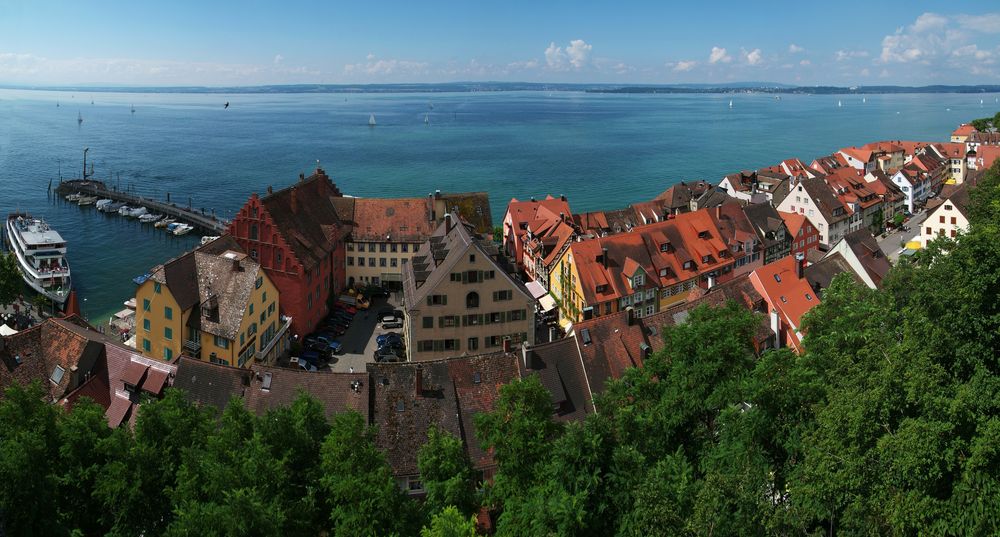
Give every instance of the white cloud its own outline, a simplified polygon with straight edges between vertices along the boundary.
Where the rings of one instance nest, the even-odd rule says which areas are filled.
[[[759,65],[762,61],[762,51],[758,48],[751,51],[741,50],[744,58],[747,64],[752,65]]]
[[[878,59],[882,63],[917,63],[922,65],[968,71],[975,66],[972,62],[991,63],[995,61],[996,53],[990,50],[981,49],[973,40],[980,34],[989,33],[1000,33],[1000,13],[992,13],[980,15],[958,15],[950,16],[933,13],[923,13],[914,20],[913,24],[899,28],[892,34],[884,36],[882,43],[882,49]]]
[[[867,51],[861,50],[839,50],[835,52],[835,60],[839,62],[854,58],[866,58],[870,55]]]
[[[988,60],[993,57],[993,53],[991,51],[979,49],[977,45],[973,44],[968,45],[957,48],[952,51],[952,55],[958,57],[970,57],[976,60]]]
[[[284,58],[281,54],[277,54],[273,59],[273,63],[276,65],[281,63],[284,59]]]
[[[731,56],[727,54],[726,48],[724,48],[713,46],[710,53],[708,62],[711,64],[715,64],[720,62],[727,63],[731,61]]]
[[[348,74],[363,74],[371,76],[381,77],[402,75],[407,76],[427,74],[429,66],[427,62],[393,59],[377,59],[374,54],[367,54],[365,63],[346,64],[343,71]]]
[[[686,61],[682,60],[677,62],[673,66],[673,71],[680,72],[686,72],[690,71],[697,65],[697,61],[689,60],[691,61]]]
[[[811,64],[810,60],[806,59],[804,59],[799,62],[800,67],[801,66],[807,66],[811,65]]]
[[[864,68],[860,71],[860,75],[865,77],[870,76],[870,71],[868,68]]]
[[[592,45],[588,44],[582,39],[571,40],[569,47],[566,48],[566,52],[569,58],[570,63],[577,69],[579,69],[587,63],[589,55],[592,49]]]
[[[948,23],[948,19],[941,15],[933,13],[925,13],[918,16],[911,28],[912,32],[923,32],[945,28]]]
[[[798,53],[804,52],[805,50],[804,48],[793,43],[789,45],[788,49],[789,53],[795,54]]]
[[[1000,13],[989,13],[980,15],[957,15],[955,18],[959,25],[964,29],[970,30],[983,33],[1000,33]]]
[[[571,69],[579,70],[588,64],[592,45],[588,44],[583,39],[576,39],[571,41],[564,49],[551,42],[544,52],[547,67],[551,70],[558,71],[563,71]]]

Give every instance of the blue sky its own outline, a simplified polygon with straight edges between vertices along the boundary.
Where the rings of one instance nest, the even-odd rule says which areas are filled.
[[[476,81],[667,83],[766,81],[805,85],[946,84],[1000,84],[1000,5],[996,2],[847,1],[839,2],[644,2],[578,1],[430,2],[212,1],[165,1],[161,2],[0,0],[0,84],[235,85],[302,83],[375,83]]]

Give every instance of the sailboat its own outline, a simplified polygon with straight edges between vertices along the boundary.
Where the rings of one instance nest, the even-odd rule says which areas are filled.
[[[134,105],[131,105],[130,111],[133,115],[136,111]]]
[[[729,108],[733,108],[733,102],[731,99],[729,102]]]
[[[980,105],[982,106],[984,104],[983,99],[980,99]]]
[[[838,107],[842,107],[842,101],[838,100]]]
[[[866,103],[866,97],[863,97],[863,101],[861,102]]]
[[[370,127],[372,127],[376,126],[376,122],[374,114],[371,114],[368,123]]]
[[[83,120],[82,115],[79,111],[78,114],[78,125],[81,124],[82,124]]]
[[[429,118],[428,114],[425,114],[424,123],[425,124],[429,124]]]

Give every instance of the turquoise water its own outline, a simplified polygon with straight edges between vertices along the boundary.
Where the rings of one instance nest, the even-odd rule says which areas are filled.
[[[0,90],[0,211],[27,210],[44,217],[69,240],[69,256],[85,315],[95,322],[106,320],[133,292],[133,277],[197,244],[198,236],[174,237],[134,221],[67,204],[46,195],[49,182],[79,176],[83,147],[89,147],[97,178],[116,183],[148,196],[192,203],[230,218],[251,193],[284,186],[320,163],[345,193],[361,196],[422,196],[434,191],[487,190],[490,194],[494,220],[500,219],[509,198],[566,194],[574,211],[614,208],[652,197],[678,181],[704,179],[716,182],[726,173],[774,164],[785,158],[798,157],[807,162],[844,146],[882,139],[944,140],[958,123],[996,112],[995,95],[984,96],[987,106],[979,106],[980,96],[951,94],[919,95],[852,96],[745,95],[609,95],[568,92],[520,92],[429,94],[309,94],[249,95],[82,93]],[[368,128],[369,114],[375,114],[378,127]]]

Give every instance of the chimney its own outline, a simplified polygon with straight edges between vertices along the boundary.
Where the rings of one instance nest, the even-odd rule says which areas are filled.
[[[273,193],[273,190],[271,185],[268,185],[267,188],[267,194],[269,195]]]
[[[770,314],[770,321],[771,329],[774,334],[775,338],[775,348],[781,348],[781,335],[780,337],[781,329],[781,325],[777,310],[775,309],[771,309]]]
[[[707,289],[710,290],[715,286],[716,282],[716,273],[713,271],[708,274],[707,285]]]
[[[566,216],[564,212],[560,212],[560,221],[566,222]]]
[[[602,247],[602,258],[603,266],[606,270],[608,267],[608,250],[606,247]]]
[[[438,189],[436,189],[434,195],[435,199],[440,199],[441,195],[441,191]]]
[[[293,213],[298,211],[298,207],[297,200],[297,190],[294,186],[291,190],[290,196],[291,198],[290,202],[291,208]]]
[[[305,176],[304,173],[300,173],[299,176],[299,181],[301,182],[305,180]]]
[[[446,233],[450,233],[450,232],[452,228],[452,223],[451,214],[447,212],[444,216],[445,223],[446,229]]]
[[[232,269],[234,272],[238,272],[242,271],[242,268],[238,259],[233,259],[233,262]]]
[[[536,201],[534,196],[531,196],[530,199],[531,202],[535,202]]]
[[[511,349],[511,342],[509,338],[504,338],[502,341],[502,348],[504,353],[509,353]]]
[[[423,393],[423,370],[422,365],[418,364],[415,368],[415,397],[421,397]]]
[[[523,364],[525,369],[529,369],[529,359],[528,361],[529,353],[529,346],[527,341],[523,342],[521,347]]]
[[[568,199],[566,197],[564,194],[560,194],[560,200],[564,202]]]
[[[630,306],[626,308],[627,316],[627,322],[628,326],[632,326],[634,324],[635,320],[635,312],[633,307],[631,306]]]
[[[805,255],[800,252],[795,254],[796,268],[796,274],[798,279],[803,279],[804,275]]]

